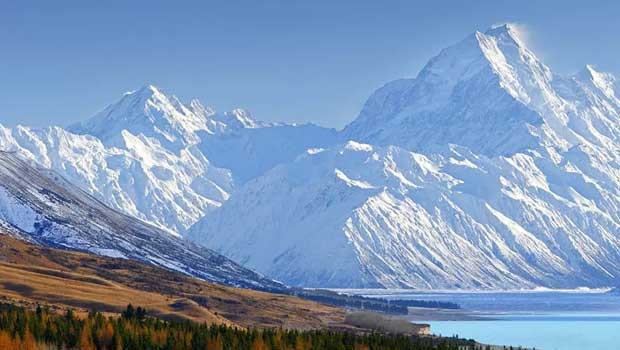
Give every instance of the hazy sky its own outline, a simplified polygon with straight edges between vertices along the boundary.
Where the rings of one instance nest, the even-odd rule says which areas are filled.
[[[151,83],[185,100],[196,97],[220,110],[242,107],[249,109],[258,119],[297,122],[311,121],[326,126],[341,127],[353,119],[371,92],[390,80],[415,76],[428,59],[444,47],[460,40],[472,32],[503,22],[516,22],[526,26],[531,47],[555,71],[569,75],[589,62],[603,70],[620,73],[620,3],[611,1],[385,1],[175,1],[18,1],[0,0],[0,123],[11,126],[18,123],[38,126],[50,124],[64,125],[90,116],[116,100],[126,91]]]

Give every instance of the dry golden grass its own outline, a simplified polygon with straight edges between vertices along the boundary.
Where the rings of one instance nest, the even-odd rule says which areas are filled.
[[[0,290],[5,296],[15,299],[25,298],[26,300],[43,302],[51,304],[76,308],[103,310],[107,312],[120,312],[130,303],[136,305],[142,305],[155,315],[164,318],[185,318],[197,321],[234,324],[224,318],[215,314],[207,309],[199,307],[195,302],[182,299],[171,299],[162,295],[133,289],[104,279],[65,272],[60,273],[56,270],[5,263],[0,263]]]
[[[174,272],[133,261],[103,257],[69,251],[39,247],[0,234],[0,293],[14,300],[52,304],[57,306],[99,310],[106,312],[119,312],[129,303],[146,307],[152,314],[165,318],[184,318],[202,322],[234,324],[243,327],[279,327],[304,329],[342,327],[345,315],[345,310],[290,296],[267,293],[218,285],[193,278]]]

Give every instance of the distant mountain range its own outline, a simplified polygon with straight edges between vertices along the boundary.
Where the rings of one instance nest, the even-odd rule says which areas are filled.
[[[271,278],[296,286],[331,287],[501,288],[616,286],[620,273],[620,92],[614,77],[588,66],[571,78],[555,74],[535,56],[512,25],[505,25],[474,33],[433,57],[416,78],[390,82],[370,96],[359,116],[341,132],[313,125],[293,125],[259,122],[241,109],[220,113],[193,100],[187,104],[151,85],[127,94],[92,118],[67,128],[0,127],[0,146],[4,168],[16,167],[11,180],[24,188],[0,183],[0,220],[23,238],[51,242],[110,255],[149,256],[151,263],[182,265],[187,271],[205,269],[187,257],[199,249],[174,236],[185,236]],[[62,187],[91,208],[96,198],[114,209],[161,228],[122,216],[133,226],[148,227],[148,234],[166,243],[153,248],[157,255],[143,254],[144,244],[134,231],[103,225],[105,234],[94,234],[84,227],[99,225],[100,214],[75,218],[59,217],[52,194],[65,192],[25,177],[29,184],[23,186],[20,172],[33,173],[28,162],[33,161],[62,175]],[[236,280],[248,282],[246,271],[232,264]],[[167,243],[180,248],[176,252],[163,249]],[[33,225],[45,216],[43,229]],[[66,233],[75,227],[81,230],[78,235]]]

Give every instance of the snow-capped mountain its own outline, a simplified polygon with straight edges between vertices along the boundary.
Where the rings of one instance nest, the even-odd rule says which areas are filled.
[[[167,232],[127,215],[115,211],[66,180],[55,172],[29,163],[13,153],[0,152],[0,226],[7,228],[16,236],[43,245],[83,251],[101,255],[124,258],[141,261],[218,283],[251,288],[280,290],[283,286],[239,265],[228,259],[208,249],[203,248],[171,235]]]
[[[416,78],[390,82],[370,96],[358,118],[343,130],[345,138],[359,141],[324,149],[311,149],[291,163],[280,165],[236,190],[229,200],[191,228],[188,236],[272,277],[294,285],[340,287],[501,288],[603,286],[617,283],[620,274],[620,91],[612,75],[598,72],[590,65],[573,77],[557,76],[530,51],[513,26],[506,25],[475,33],[431,59]]]
[[[461,42],[444,50],[429,62],[415,79],[408,79],[391,82],[374,93],[366,103],[358,118],[345,128],[344,134],[349,138],[375,144],[399,145],[416,151],[431,152],[451,143],[468,147],[474,152],[490,156],[508,155],[528,150],[537,150],[553,156],[574,146],[587,144],[606,148],[611,146],[620,134],[620,127],[616,122],[620,105],[614,89],[615,80],[611,75],[597,72],[589,65],[573,77],[566,78],[555,74],[536,57],[524,44],[513,26],[505,25],[487,31],[474,33]]]
[[[89,207],[79,214],[81,227],[67,212],[66,205],[83,202],[104,212],[61,178],[60,198],[47,193],[52,183],[20,182],[13,172],[31,173],[15,156],[50,169],[113,208],[158,226],[173,234],[184,234],[276,279],[295,285],[341,287],[501,288],[601,286],[616,285],[620,272],[620,90],[614,77],[588,66],[572,77],[557,76],[528,49],[515,27],[506,25],[475,33],[431,59],[416,78],[387,83],[369,98],[358,118],[341,132],[312,125],[293,125],[259,122],[242,109],[221,113],[194,100],[187,104],[151,85],[129,93],[92,118],[67,128],[0,127],[0,150],[15,152],[2,157],[15,185],[1,187],[0,224],[22,238],[132,258],[145,254],[137,231],[120,231],[106,219],[100,224]],[[157,254],[146,255],[148,261],[186,270],[206,268],[206,263],[183,260],[186,251],[166,252],[157,244]],[[156,232],[156,242],[181,242]],[[64,191],[80,198],[66,203]],[[86,230],[84,222],[94,225],[95,230]],[[46,210],[52,208],[60,213],[55,217]]]
[[[57,127],[38,129],[20,126],[11,129],[0,126],[0,150],[11,151],[56,171],[69,180],[113,208],[164,228],[173,234],[182,233],[196,221],[225,201],[238,183],[259,175],[279,163],[291,160],[308,147],[319,147],[337,137],[335,130],[309,125],[290,125],[259,122],[242,109],[219,113],[195,100],[184,106],[175,96],[166,94],[154,86],[149,85],[127,94],[90,119],[64,129]]]
[[[88,120],[69,126],[68,130],[73,133],[80,134],[88,134],[94,136],[107,145],[124,147],[123,132],[128,132],[134,135],[139,135],[152,139],[166,149],[176,151],[201,142],[198,132],[204,132],[211,134],[229,133],[244,128],[255,128],[272,126],[273,124],[257,121],[242,109],[236,109],[230,112],[218,113],[211,108],[203,106],[199,100],[194,99],[186,106],[174,95],[168,95],[153,85],[147,85],[138,90],[126,93],[120,100],[106,108]]]

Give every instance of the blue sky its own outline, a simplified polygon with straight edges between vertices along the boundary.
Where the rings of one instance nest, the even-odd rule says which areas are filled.
[[[311,121],[326,126],[341,127],[353,119],[370,93],[391,79],[415,76],[427,60],[443,48],[462,39],[470,33],[503,22],[518,22],[527,28],[530,45],[544,61],[559,73],[571,74],[587,63],[615,74],[620,73],[619,3],[607,1],[378,1],[27,1],[0,0],[0,123],[7,125],[64,125],[87,118],[118,98],[126,91],[151,83],[185,100],[195,97],[221,110],[244,106],[260,119],[299,122]]]

